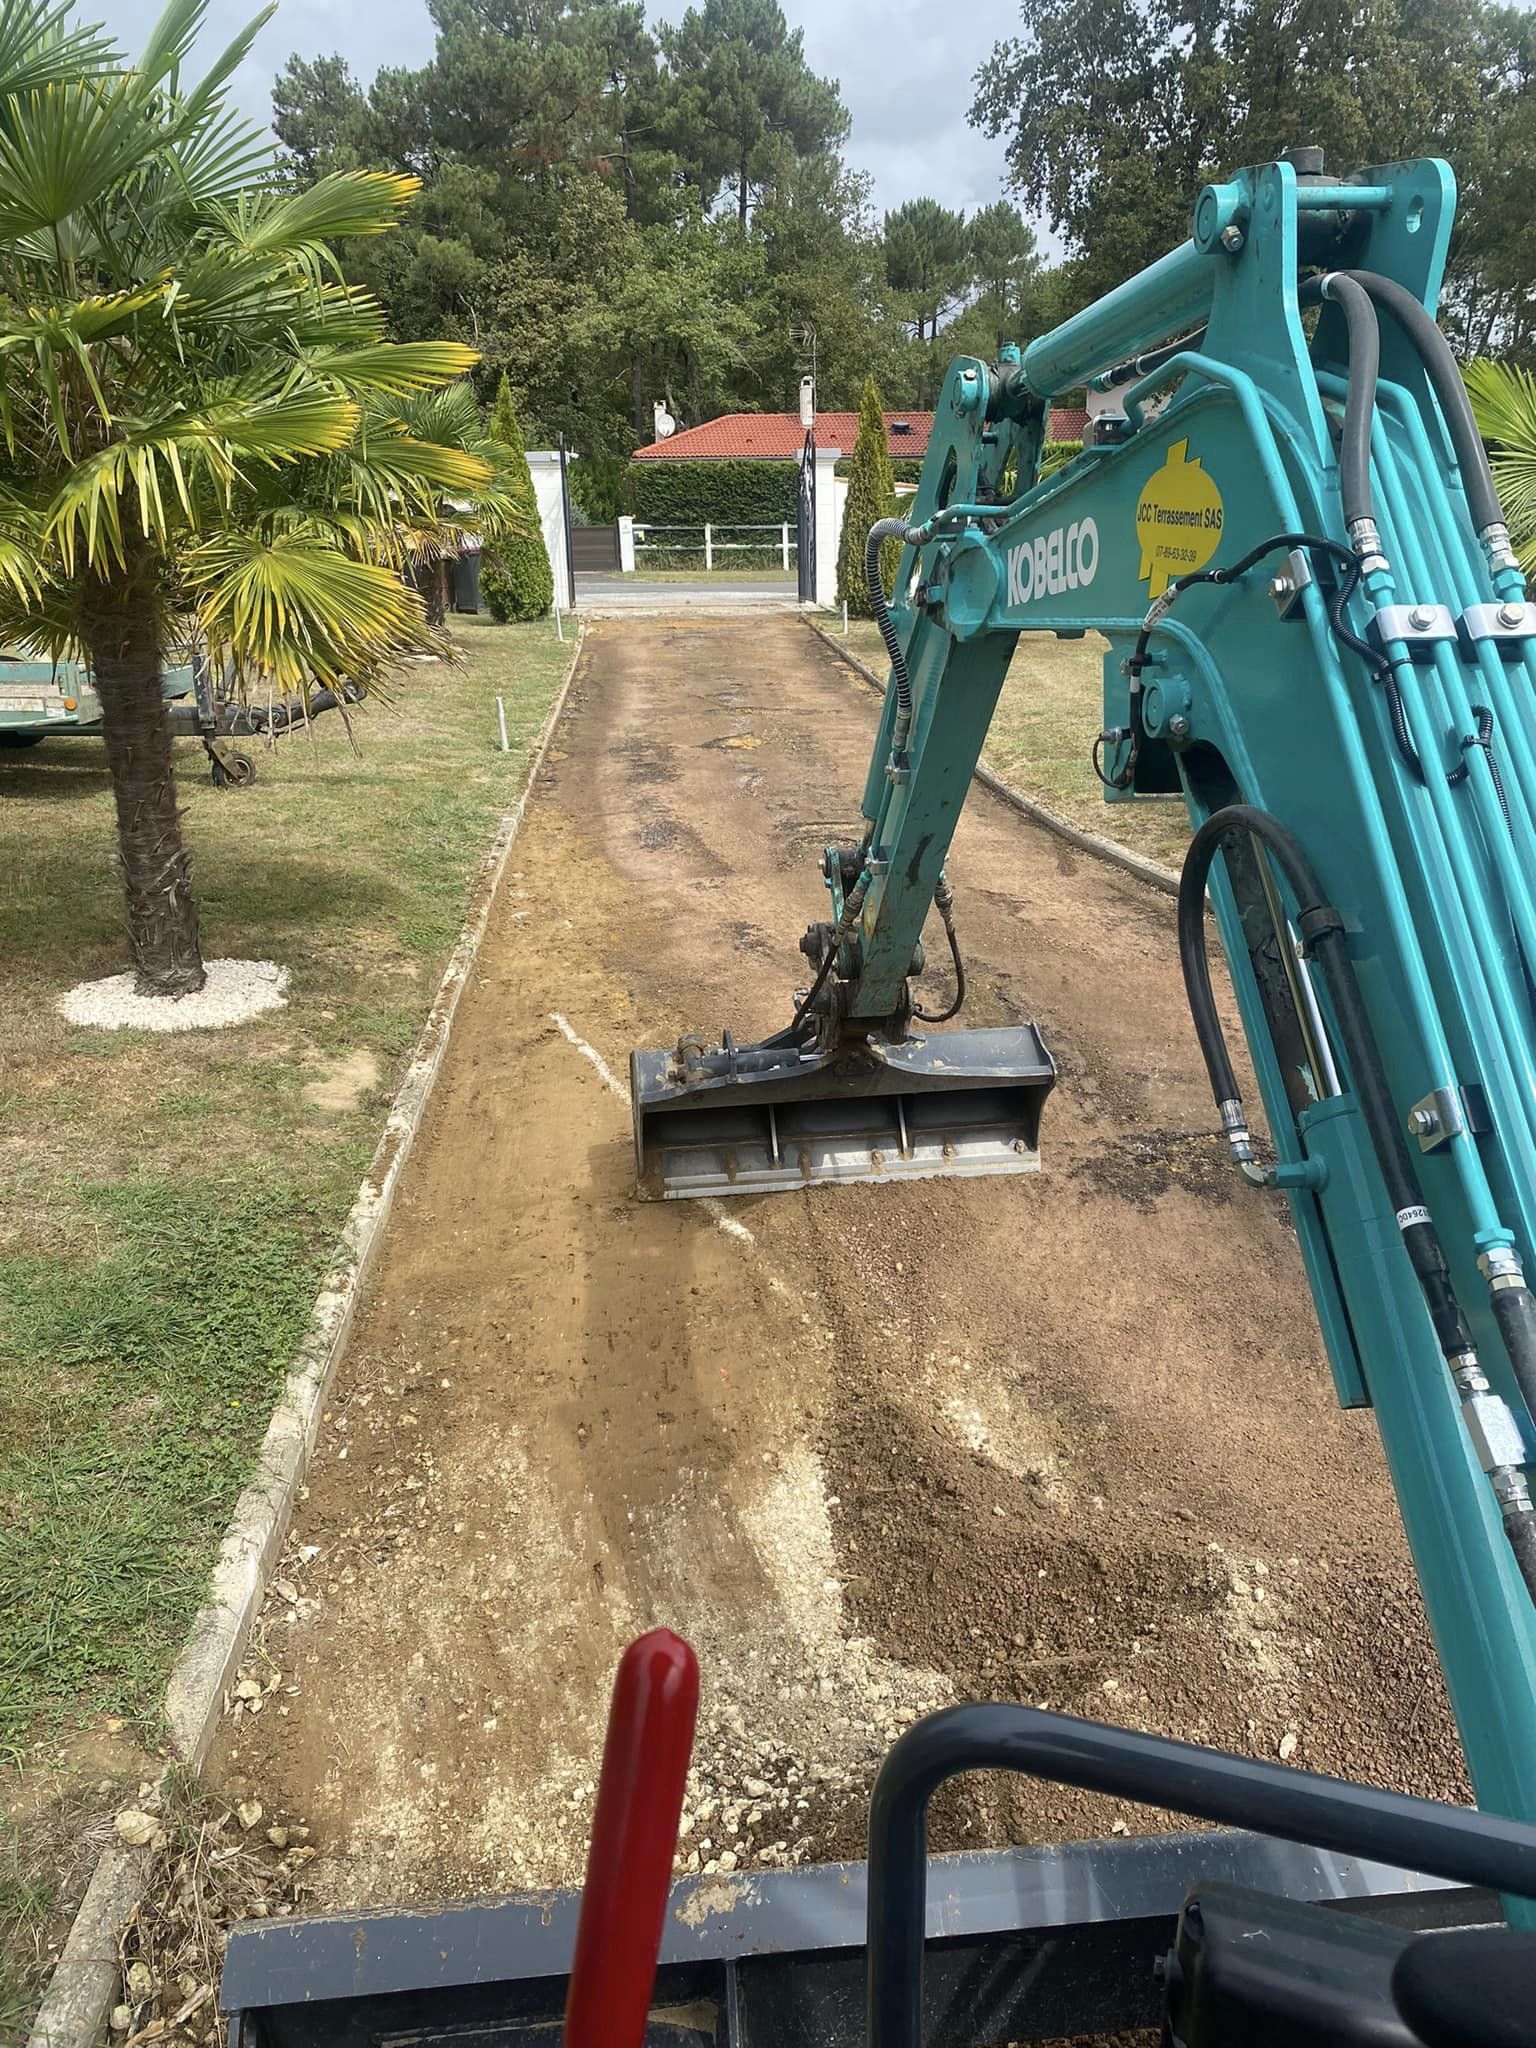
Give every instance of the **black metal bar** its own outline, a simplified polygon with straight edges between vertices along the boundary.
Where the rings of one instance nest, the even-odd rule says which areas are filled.
[[[815,457],[814,429],[809,429],[802,449],[797,482],[797,597],[803,603],[815,601],[816,551]]]
[[[1070,1717],[1011,1705],[981,1704],[954,1708],[917,1724],[894,1744],[877,1778],[870,1813],[867,1963],[870,2048],[919,2048],[922,2040],[923,1964],[927,1888],[926,1813],[931,1794],[949,1777],[974,1769],[1004,1769],[1188,1814],[1337,1853],[1373,1859],[1461,1883],[1536,1898],[1536,1828],[1517,1822]]]
[[[1023,1948],[1036,1941],[1058,1960],[1063,1982],[1085,1969],[1102,1976],[1129,1940],[1149,1955],[1167,1947],[1184,1896],[1196,1883],[1236,1882],[1280,1896],[1351,1906],[1377,1917],[1448,1915],[1456,1925],[1488,1920],[1497,1904],[1396,1870],[1229,1829],[941,1856],[931,1860],[926,1931],[939,1948],[933,1990],[944,1991],[946,1946]],[[389,1910],[245,1923],[230,1936],[219,1996],[226,2011],[306,2011],[319,2039],[340,2038],[339,2008],[353,2001],[380,2011],[421,1995],[456,2008],[472,1993],[560,1983],[569,1966],[580,1894],[566,1891],[460,1903],[425,1913]],[[821,1983],[847,1984],[852,2042],[863,2037],[866,1865],[851,1863],[684,1879],[673,1888],[662,1949],[663,1966],[682,1971],[732,1962],[751,1975],[757,2007],[764,2001],[759,1985],[785,1971],[814,2003]]]

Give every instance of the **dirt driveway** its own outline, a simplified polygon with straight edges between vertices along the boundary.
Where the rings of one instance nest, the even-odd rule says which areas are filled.
[[[1222,1161],[1178,978],[1171,904],[974,794],[950,866],[974,992],[966,1022],[1038,1019],[1060,1067],[1038,1177],[805,1192],[705,1207],[636,1200],[622,1078],[627,1051],[695,1027],[761,1033],[783,1021],[805,922],[824,913],[816,852],[855,821],[875,706],[795,619],[607,621],[591,631],[562,731],[530,812],[331,1409],[252,1670],[275,1689],[228,1720],[212,1769],[222,1787],[312,1831],[315,1902],[343,1907],[578,1879],[609,1678],[623,1642],[657,1620],[686,1632],[700,1652],[706,1686],[685,1863],[729,1868],[858,1853],[868,1780],[892,1733],[926,1707],[977,1694],[1037,1701],[1441,1796],[1466,1796],[1458,1755],[1370,1418],[1337,1412],[1291,1233],[1277,1203],[1236,1190]],[[935,1816],[938,1847],[1146,1827],[1145,1813],[1014,1783],[950,1789]]]

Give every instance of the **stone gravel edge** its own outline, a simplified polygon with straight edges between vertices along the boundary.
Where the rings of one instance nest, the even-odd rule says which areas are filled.
[[[340,1257],[324,1282],[262,1445],[255,1474],[236,1504],[213,1572],[211,1593],[170,1675],[163,1709],[175,1756],[200,1772],[218,1727],[224,1693],[242,1655],[313,1447],[328,1390],[349,1336],[358,1300],[447,1047],[461,994],[476,959],[509,858],[583,652],[580,628],[550,711],[534,742],[523,792],[502,818],[484,864],[474,901],[340,1237]],[[33,2025],[27,2048],[94,2048],[105,2032],[118,1984],[117,1934],[142,1896],[148,1853],[112,1842],[103,1850]]]
[[[1013,787],[980,762],[974,770],[974,779],[1018,812],[1088,855],[1122,869],[1147,885],[1176,898],[1180,879],[1172,869],[1079,827]],[[814,619],[806,617],[806,624],[836,655],[866,681],[884,694],[887,680],[846,647],[840,639]]]

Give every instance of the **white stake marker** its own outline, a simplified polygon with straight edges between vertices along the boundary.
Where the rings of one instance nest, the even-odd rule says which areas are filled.
[[[497,704],[501,751],[506,752],[510,751],[506,722],[504,704],[504,700],[499,694],[496,700]]]
[[[548,1013],[564,1037],[592,1064],[606,1088],[628,1105],[630,1097],[627,1086],[620,1082],[600,1052],[580,1036],[561,1013]],[[756,1242],[750,1229],[728,1213],[724,1205],[714,1197],[701,1197],[699,1204],[723,1232],[749,1245]]]

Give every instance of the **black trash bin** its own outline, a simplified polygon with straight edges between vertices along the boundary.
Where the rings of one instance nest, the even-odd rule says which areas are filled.
[[[479,613],[483,608],[480,589],[481,550],[475,549],[461,552],[453,563],[453,594],[454,608],[457,613]]]

